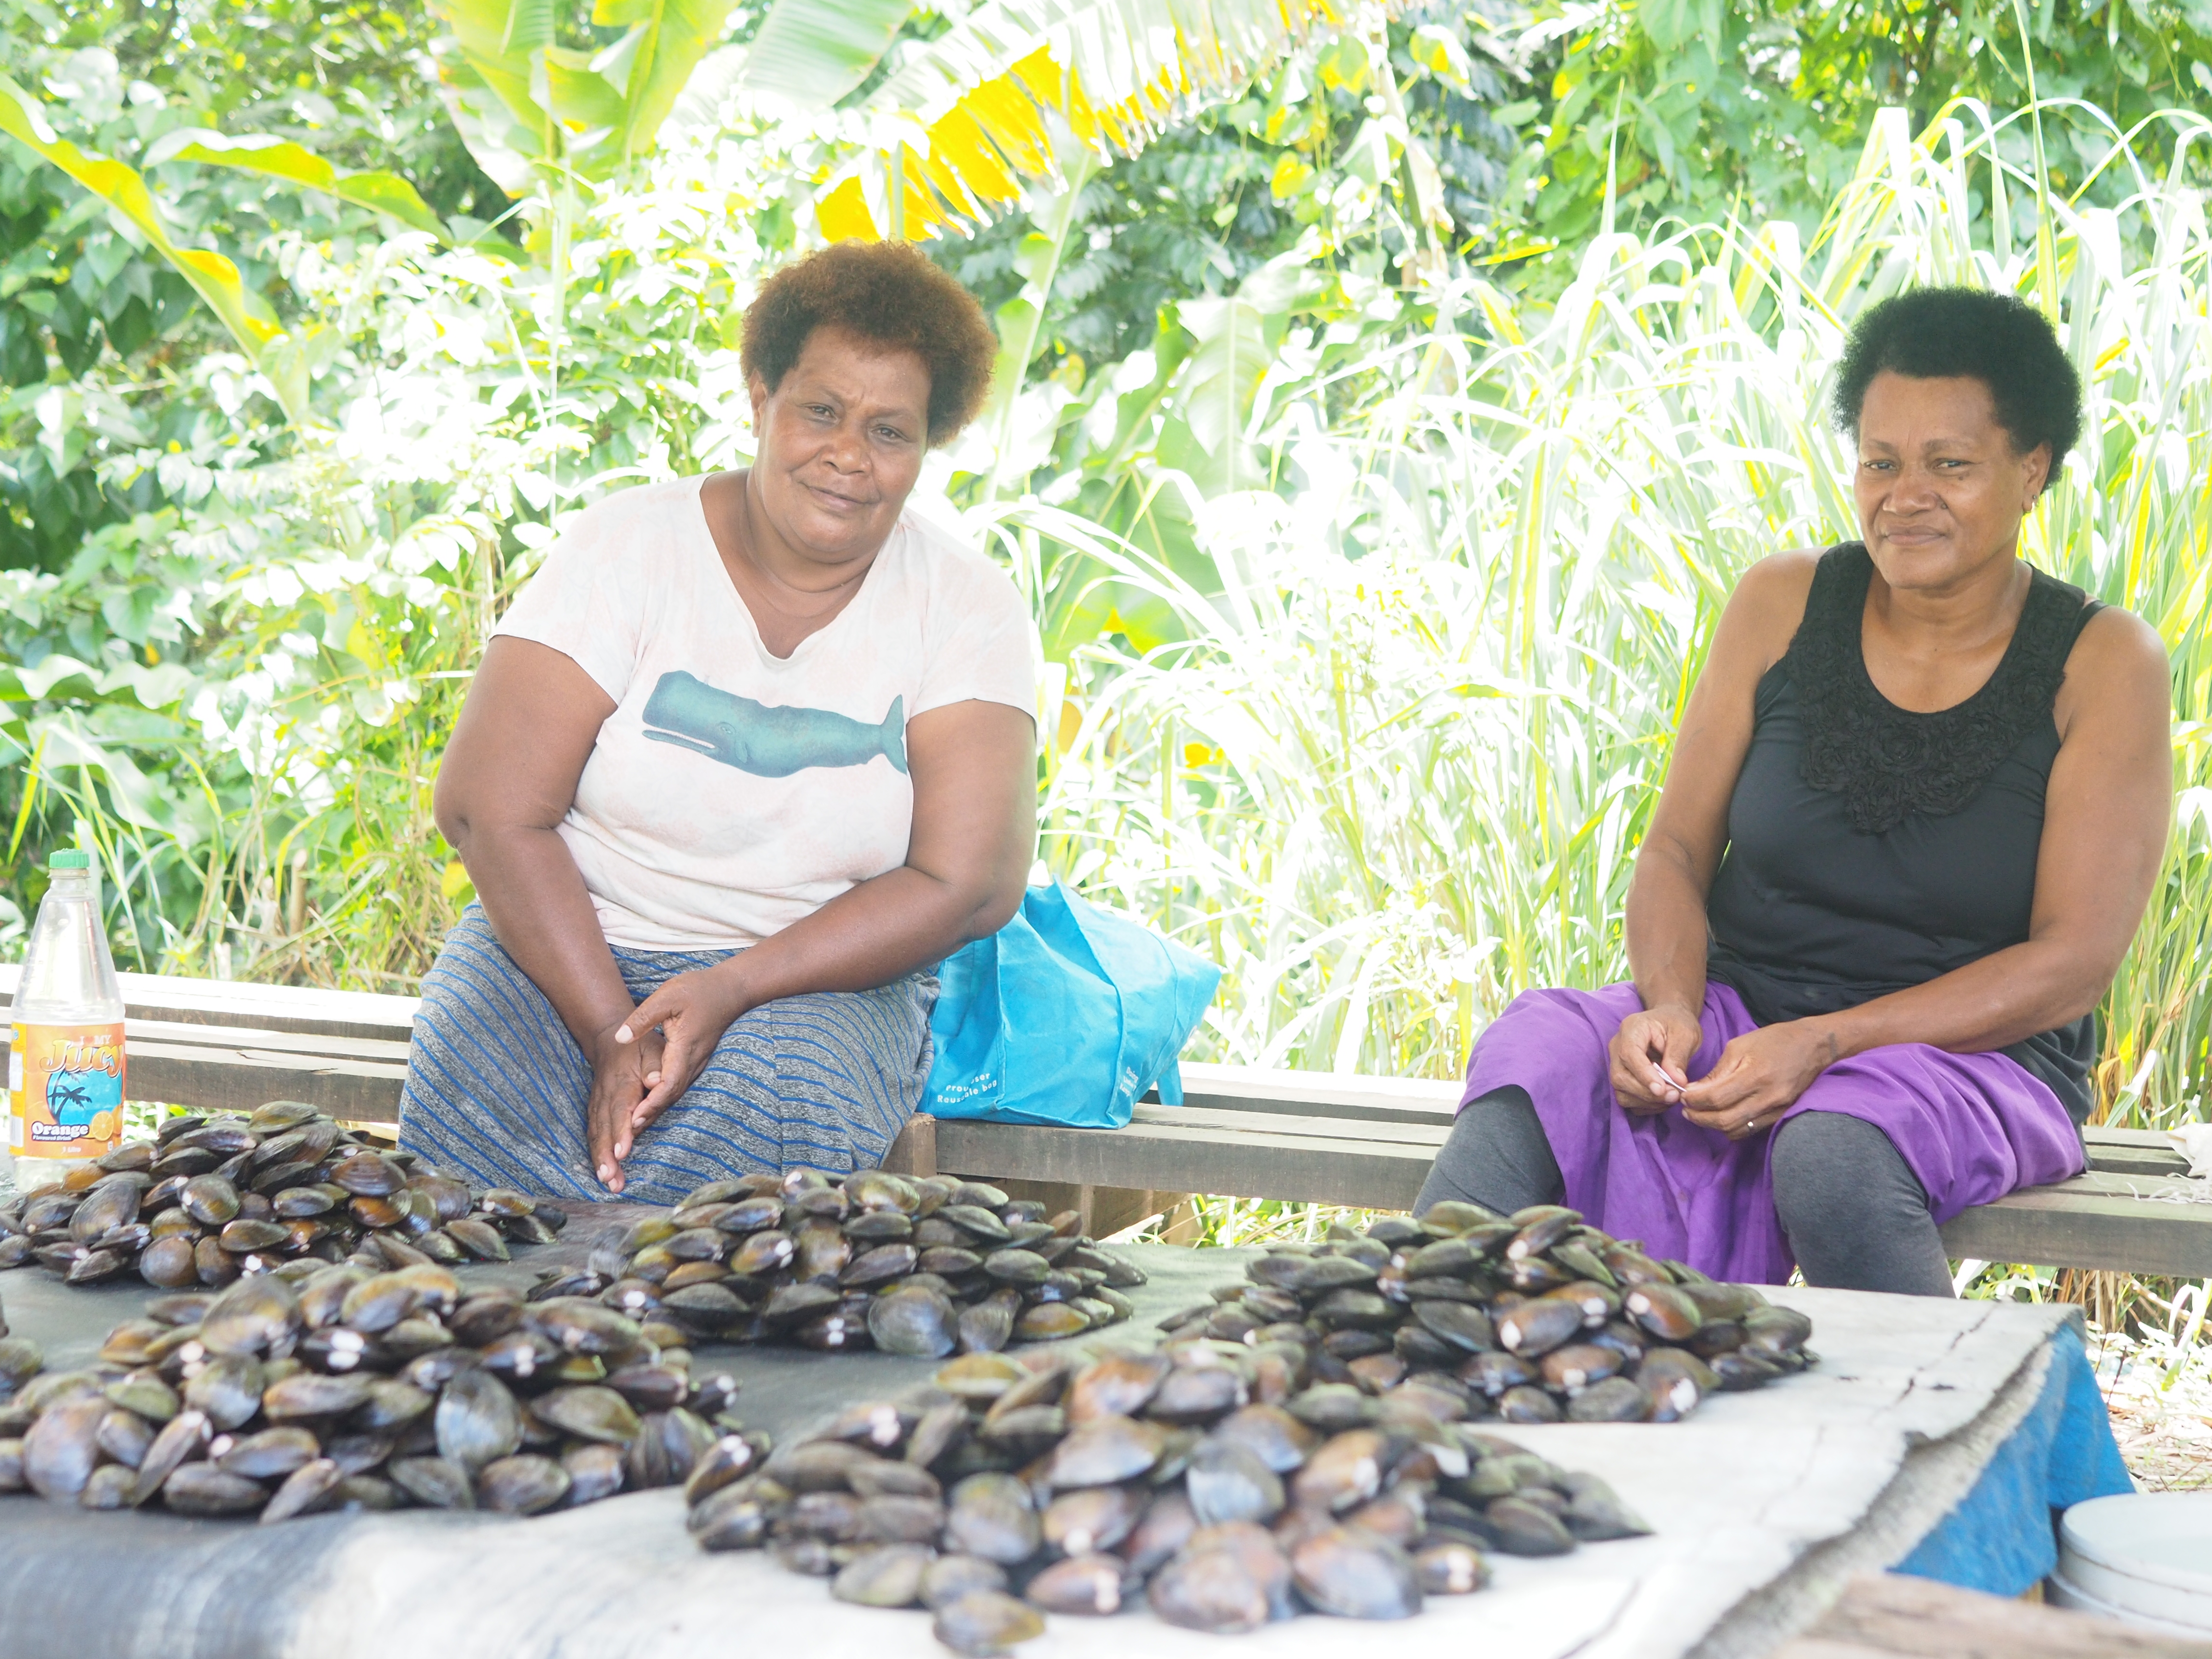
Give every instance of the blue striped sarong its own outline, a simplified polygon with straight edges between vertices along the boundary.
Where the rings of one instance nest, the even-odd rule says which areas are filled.
[[[836,1176],[877,1165],[919,1103],[933,1060],[929,1019],[938,981],[920,973],[870,992],[808,994],[763,1005],[733,1022],[691,1088],[638,1136],[624,1170],[623,1201],[672,1204],[700,1184],[736,1175],[802,1167]],[[609,1194],[594,1176],[584,1131],[592,1073],[586,1059],[548,999],[501,946],[479,905],[470,904],[423,982],[401,1102],[400,1146],[481,1187],[506,1186],[536,1195],[604,1200]],[[666,980],[725,961],[732,951],[655,952],[611,947],[630,995],[641,1000]]]

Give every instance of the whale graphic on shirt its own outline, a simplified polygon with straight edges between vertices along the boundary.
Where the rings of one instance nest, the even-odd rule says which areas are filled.
[[[811,768],[860,766],[882,754],[901,775],[908,771],[903,737],[903,697],[895,696],[883,721],[874,725],[823,709],[769,705],[712,687],[686,672],[667,672],[659,679],[644,710],[647,738],[673,744],[743,771],[766,777],[784,777]]]

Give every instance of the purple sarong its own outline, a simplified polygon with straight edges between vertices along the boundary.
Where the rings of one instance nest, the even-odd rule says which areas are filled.
[[[1769,1161],[1773,1127],[1738,1141],[1689,1122],[1679,1106],[1653,1115],[1631,1115],[1618,1103],[1609,1082],[1608,1045],[1623,1019],[1643,1006],[1632,985],[1619,983],[1597,992],[1540,988],[1522,994],[1475,1042],[1462,1105],[1501,1086],[1517,1085],[1528,1091],[1565,1179],[1566,1202],[1595,1225],[1725,1281],[1784,1283],[1796,1266],[1774,1207]],[[1841,1113],[1870,1122],[1885,1132],[1921,1182],[1937,1224],[2020,1188],[2063,1180],[2081,1173],[2085,1159],[2078,1130],[2050,1087],[2002,1053],[1954,1054],[1917,1042],[1882,1047],[1838,1062],[1826,1070],[1780,1120],[1812,1109]],[[1692,1081],[1709,1072],[1729,1041],[1758,1028],[1733,988],[1709,982],[1701,1019],[1703,1041],[1687,1070]]]

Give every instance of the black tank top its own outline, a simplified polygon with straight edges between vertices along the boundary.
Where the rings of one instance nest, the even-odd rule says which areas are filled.
[[[1833,547],[1820,559],[1800,626],[1785,655],[1762,677],[1756,691],[1754,733],[1729,804],[1728,847],[1709,896],[1709,977],[1735,988],[1760,1024],[1837,1012],[1931,980],[2027,939],[2049,770],[2061,744],[2052,708],[2075,640],[2100,605],[2039,570],[2004,658],[1980,690],[1952,708],[1925,714],[1901,710],[1881,696],[1865,669],[1862,633],[1872,562],[1862,544]],[[2087,1074],[2099,1045],[2094,1014],[2003,1050],[2051,1088],[2079,1123],[2090,1111]]]

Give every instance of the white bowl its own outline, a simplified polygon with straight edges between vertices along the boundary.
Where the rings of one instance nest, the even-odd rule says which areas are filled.
[[[2134,1622],[2153,1622],[2175,1634],[2212,1635],[2212,1492],[2122,1495],[2088,1500],[2069,1508],[2061,1524],[2056,1585],[2092,1610]]]

